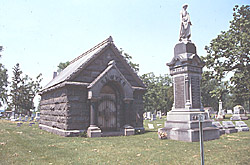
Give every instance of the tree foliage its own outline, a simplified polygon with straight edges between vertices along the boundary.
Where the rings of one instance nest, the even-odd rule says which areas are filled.
[[[7,103],[8,97],[7,90],[8,92],[7,86],[8,88],[8,79],[7,68],[6,70],[1,62],[0,65],[0,107],[5,103]],[[1,54],[0,57],[1,59]]]
[[[245,7],[244,5],[240,7],[237,5],[233,9],[234,13],[233,14],[233,19],[230,23],[229,31],[222,31],[221,34],[211,41],[210,45],[205,47],[207,52],[207,56],[203,59],[206,63],[206,67],[214,71],[214,78],[221,82],[225,76],[230,76],[230,92],[237,96],[238,100],[241,104],[248,99],[250,99],[250,34],[250,6],[246,5]]]
[[[140,72],[139,71],[139,64],[133,63],[132,60],[132,56],[131,56],[127,53],[124,52],[122,48],[120,48],[120,52],[123,57],[124,57],[127,62],[136,73]]]
[[[41,74],[39,74],[36,78],[36,80],[34,80],[27,75],[23,76],[22,77],[22,72],[20,68],[20,65],[17,63],[13,68],[13,75],[11,84],[10,97],[10,102],[9,106],[13,109],[14,109],[15,113],[24,114],[28,114],[30,110],[35,108],[34,105],[33,101],[35,96],[39,90],[40,88],[41,90],[40,82],[42,81]]]
[[[60,62],[58,66],[56,67],[58,67],[57,72],[59,73],[69,65],[71,63],[68,61],[64,62],[65,63],[61,62]]]
[[[210,71],[204,71],[202,75],[201,90],[201,96],[202,102],[204,107],[212,107],[216,110],[218,110],[218,104],[219,100],[221,100],[225,103],[228,99],[228,91],[226,87],[228,86],[226,81],[222,83],[215,79],[212,72]]]
[[[144,74],[141,77],[141,78],[146,86],[147,86],[147,91],[144,96],[144,107],[145,111],[150,111],[152,112],[156,110],[160,110],[165,113],[171,110],[173,103],[173,90],[171,78],[167,75],[161,76],[161,75],[157,77],[151,72],[152,73]]]

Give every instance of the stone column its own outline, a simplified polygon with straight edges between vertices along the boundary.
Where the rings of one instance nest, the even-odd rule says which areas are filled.
[[[90,100],[90,125],[87,131],[88,138],[89,137],[101,137],[101,130],[97,125],[97,100],[93,98],[91,99]]]
[[[125,108],[124,106],[125,112],[125,125],[130,125],[131,123],[131,109],[132,105],[130,104],[132,104],[132,100],[126,99],[124,99],[124,104]]]
[[[96,103],[97,105],[97,101],[92,99],[91,101],[90,99],[90,127],[96,127],[97,122],[96,118],[97,120],[97,111],[96,107],[97,109]]]
[[[217,119],[223,120],[222,107],[222,101],[220,99],[219,104],[219,109],[217,117]]]
[[[188,75],[186,75],[185,78],[185,94],[186,100],[185,107],[186,109],[190,109],[191,108],[190,95],[190,79]]]
[[[124,106],[125,112],[125,121],[124,130],[124,134],[125,136],[134,135],[135,131],[135,129],[130,125],[131,123],[131,116],[132,100],[130,99],[124,99],[125,107]]]

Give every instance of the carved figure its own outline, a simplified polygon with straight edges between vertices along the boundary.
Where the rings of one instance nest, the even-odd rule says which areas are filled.
[[[188,14],[187,9],[188,5],[186,4],[185,3],[182,7],[182,10],[180,12],[181,26],[180,30],[180,34],[179,41],[191,41],[189,40],[191,36],[191,30],[190,28],[192,24],[191,23],[189,13]]]

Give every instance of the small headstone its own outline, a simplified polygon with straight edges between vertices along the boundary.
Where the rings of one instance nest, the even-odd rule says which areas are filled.
[[[235,130],[235,125],[231,122],[233,121],[222,121],[222,124],[226,134],[235,133],[237,133],[238,132],[236,128]]]
[[[147,112],[146,115],[147,113],[146,117],[149,121],[151,118],[151,112]]]
[[[26,114],[25,119],[24,121],[27,122],[28,120],[28,114],[27,116]]]
[[[17,120],[21,121],[22,119],[21,113],[19,116],[19,119]]]
[[[154,129],[154,128],[153,124],[148,124],[149,129]]]
[[[161,111],[157,111],[157,115],[156,115],[160,120],[162,118],[162,114]]]
[[[231,110],[227,110],[227,114],[228,114],[232,115],[233,113],[233,111]]]
[[[215,121],[211,123],[213,124],[212,125],[215,127],[220,128],[218,129],[223,129],[223,126],[219,123],[221,122]]]
[[[242,131],[249,131],[249,127],[247,125],[244,121],[237,121],[235,122],[236,128],[239,132]]]
[[[31,116],[30,122],[31,121],[33,121],[34,120],[34,116]]]
[[[220,122],[216,121],[213,121],[212,124],[214,127],[219,128],[220,134],[220,135],[225,134],[225,129],[224,131],[222,124],[221,126]]]
[[[153,114],[151,116],[151,121],[152,121],[156,120],[156,116],[157,115]]]

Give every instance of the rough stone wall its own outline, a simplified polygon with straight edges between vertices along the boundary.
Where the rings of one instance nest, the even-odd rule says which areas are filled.
[[[67,90],[64,88],[60,88],[43,94],[42,93],[40,105],[41,107],[40,124],[46,125],[52,127],[61,129],[65,130],[68,128],[67,123],[68,101],[67,94]]]
[[[68,113],[67,111],[68,118],[67,120],[68,130],[85,130],[88,128],[89,124],[90,113],[87,98],[87,91],[86,87],[72,86],[67,86],[68,104]]]
[[[105,51],[89,65],[75,78],[74,79],[73,81],[83,82],[90,83],[108,66],[108,64],[111,60],[115,60],[117,66],[119,70],[129,82],[132,86],[140,86],[134,79],[132,75],[128,71],[125,67],[124,65],[114,52],[110,48]]]
[[[143,111],[144,107],[143,102],[143,96],[144,92],[142,91],[137,91],[137,89],[134,93],[134,97],[132,114],[131,113],[132,125],[135,127],[143,127]],[[137,115],[138,113],[139,115],[139,116]]]

